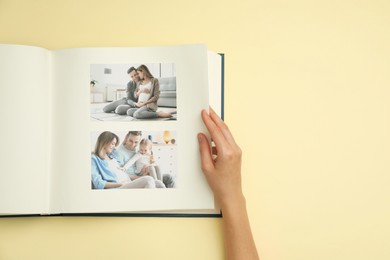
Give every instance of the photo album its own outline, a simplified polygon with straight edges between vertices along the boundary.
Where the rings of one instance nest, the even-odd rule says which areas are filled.
[[[201,110],[211,107],[223,118],[224,56],[208,50],[206,45],[188,45],[148,47],[80,48],[52,50],[32,46],[0,44],[0,115],[3,121],[0,142],[3,146],[0,191],[0,217],[55,215],[68,216],[172,216],[221,217],[220,210],[201,170],[197,133],[202,132],[208,134],[200,115]]]

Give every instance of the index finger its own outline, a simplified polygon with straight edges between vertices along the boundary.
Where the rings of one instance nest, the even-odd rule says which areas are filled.
[[[219,128],[227,141],[232,144],[236,144],[234,139],[228,127],[222,119],[216,114],[214,110],[210,107],[210,116],[215,123]]]
[[[220,149],[224,149],[225,146],[226,148],[227,141],[224,136],[221,130],[206,111],[207,110],[202,110],[201,114],[202,116],[202,118],[210,134],[213,141],[215,142],[216,146],[222,148]]]

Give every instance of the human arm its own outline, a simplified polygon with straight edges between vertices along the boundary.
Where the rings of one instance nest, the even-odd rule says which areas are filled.
[[[144,176],[150,175],[149,170],[149,166],[151,165],[144,165],[141,170],[140,169],[139,175]]]
[[[132,94],[131,91],[131,82],[133,81],[131,81],[127,83],[126,90],[126,98],[129,99],[130,99]]]
[[[137,97],[135,96],[136,92],[136,87],[137,89],[136,83],[133,81],[129,81],[127,85],[126,92],[127,94],[126,99],[126,103],[132,107],[134,107],[137,102]]]
[[[97,158],[94,156],[92,156],[91,159],[91,180],[94,188],[96,189],[100,189],[113,188],[120,187],[122,184],[111,181],[106,181],[108,180],[103,179],[101,172],[101,167],[99,167],[99,164]]]
[[[127,84],[126,90],[127,98],[128,99],[129,99],[133,100],[134,98],[134,94],[136,87],[134,81],[129,81]]]
[[[133,157],[124,164],[123,168],[126,172],[127,170],[127,169],[133,166],[134,164],[141,156],[139,153],[136,153]]]
[[[123,183],[107,182],[106,183],[104,187],[104,189],[113,188],[117,188],[123,185]]]
[[[151,90],[146,87],[139,88],[138,86],[138,90],[139,89],[135,95],[136,97],[140,97],[140,96],[142,93],[149,94],[151,93]],[[140,101],[136,102],[135,106],[140,108],[140,107],[144,106],[148,104],[148,101]]]
[[[135,84],[137,85],[134,85],[133,92],[134,97],[137,99],[138,99],[139,84]]]
[[[137,97],[143,92],[142,89],[142,88],[137,87],[135,95]]]
[[[241,183],[241,150],[236,143],[227,126],[211,108],[209,114],[204,109],[201,114],[203,120],[216,146],[217,147],[211,148],[208,139],[203,133],[199,133],[198,137],[201,161],[201,167],[208,182],[215,195],[216,199],[220,205],[223,216],[223,225],[225,236],[225,249],[227,259],[232,260],[244,259],[249,260],[258,260],[259,258],[252,234],[247,213],[245,197],[242,192]]]
[[[133,175],[129,175],[129,177],[131,180],[135,180],[143,176]]]

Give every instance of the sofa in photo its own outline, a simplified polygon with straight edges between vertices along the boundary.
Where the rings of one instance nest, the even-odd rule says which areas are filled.
[[[160,96],[158,100],[157,105],[160,107],[169,107],[176,108],[177,104],[177,100],[176,95],[177,97],[176,86],[176,77],[161,77],[163,78],[158,78],[160,86]]]

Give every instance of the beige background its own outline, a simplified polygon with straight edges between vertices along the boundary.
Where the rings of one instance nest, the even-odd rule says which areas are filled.
[[[290,259],[390,259],[389,241],[390,237],[390,162],[389,112],[390,82],[390,2],[386,0],[338,1],[283,0],[269,1],[256,0],[226,1],[199,0],[195,1],[168,0],[136,1],[82,1],[78,0],[56,1],[45,0],[28,1],[0,0],[0,42],[36,45],[52,49],[75,47],[163,45],[190,43],[207,43],[210,49],[226,53],[226,120],[244,152],[243,169],[243,184],[255,240],[263,260]],[[0,259],[224,259],[221,219],[165,218],[122,218],[42,217],[0,219]]]

